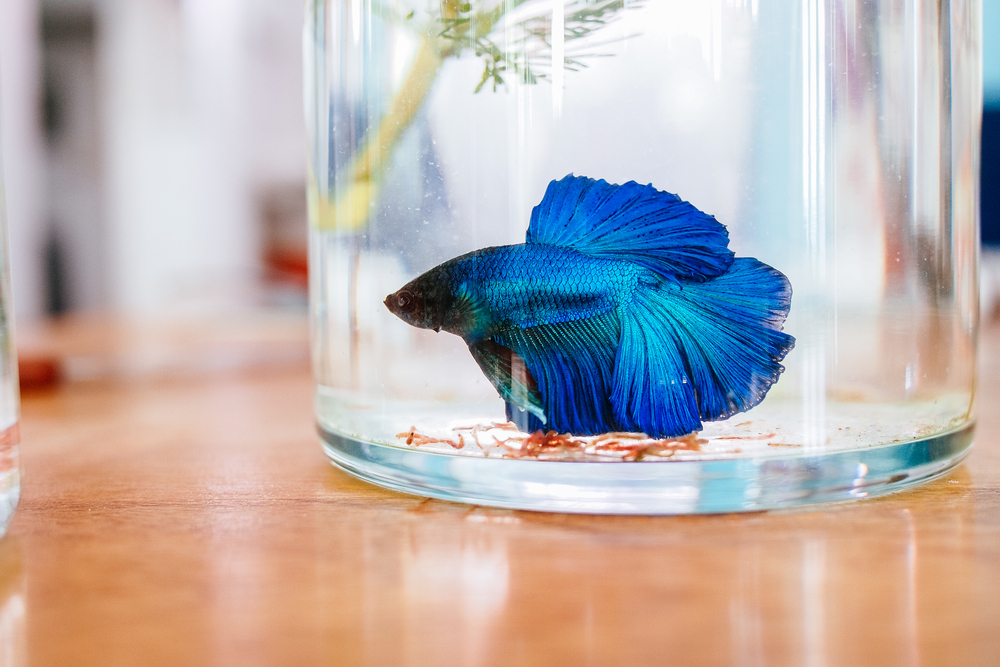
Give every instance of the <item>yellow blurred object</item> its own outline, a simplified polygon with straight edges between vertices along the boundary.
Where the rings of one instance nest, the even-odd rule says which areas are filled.
[[[358,151],[347,173],[352,175],[341,196],[321,193],[312,166],[309,175],[309,218],[312,225],[320,231],[355,232],[365,228],[379,190],[379,181],[391,159],[392,152],[399,139],[409,126],[433,85],[444,59],[458,53],[462,45],[488,34],[507,9],[502,5],[477,14],[474,20],[456,24],[456,34],[450,39],[442,39],[440,35],[424,35],[416,52],[411,68],[394,97],[388,112],[369,136],[363,149]],[[451,0],[444,0],[442,11],[445,18],[453,18],[469,10],[469,5]],[[473,34],[468,39],[464,36],[471,28]]]
[[[355,232],[365,227],[378,191],[378,185],[370,179],[356,180],[342,197],[334,201],[320,193],[314,178],[310,173],[308,197],[308,206],[309,220],[314,227],[321,231]]]
[[[425,37],[418,48],[412,67],[395,96],[390,109],[374,133],[369,136],[367,144],[356,156],[349,172],[354,177],[342,195],[334,199],[320,193],[314,172],[310,169],[309,202],[309,220],[320,231],[354,232],[365,227],[379,189],[378,180],[391,160],[391,153],[399,138],[409,126],[434,82],[446,51],[446,47],[439,38]]]

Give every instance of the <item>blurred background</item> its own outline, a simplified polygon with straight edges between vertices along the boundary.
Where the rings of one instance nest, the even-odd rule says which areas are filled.
[[[294,0],[3,0],[0,4],[0,94],[16,314],[20,326],[48,315],[103,312],[141,318],[274,307],[304,312],[306,267],[305,135],[302,110],[301,53],[302,2]],[[983,299],[985,316],[995,315],[1000,289],[1000,0],[984,0],[984,97],[982,210],[984,251]]]
[[[1000,0],[983,0],[984,113],[983,117],[981,190],[982,234],[983,247],[981,292],[982,314],[984,321],[1000,317]]]
[[[302,3],[294,0],[3,0],[0,4],[0,92],[15,307],[19,328],[47,315],[83,312],[108,312],[140,318],[267,307],[305,309],[306,174],[301,72]]]

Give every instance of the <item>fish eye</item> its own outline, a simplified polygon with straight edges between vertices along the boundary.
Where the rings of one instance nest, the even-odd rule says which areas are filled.
[[[413,306],[413,295],[406,291],[401,291],[396,295],[397,306],[400,310],[407,311]]]

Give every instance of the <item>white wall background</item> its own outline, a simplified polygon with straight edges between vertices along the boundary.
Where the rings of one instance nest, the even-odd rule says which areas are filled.
[[[0,130],[2,134],[4,174],[5,178],[15,316],[20,320],[29,320],[41,315],[43,304],[43,282],[41,256],[44,239],[44,148],[37,103],[41,80],[40,48],[37,4],[35,0],[1,0],[0,5]]]
[[[101,4],[100,68],[105,88],[104,132],[107,150],[105,200],[109,234],[111,302],[117,309],[146,314],[172,307],[199,290],[217,291],[220,280],[252,271],[256,262],[257,246],[246,179],[245,116],[240,113],[244,75],[239,56],[239,26],[235,0],[176,3],[159,0],[119,0]]]
[[[100,67],[106,88],[105,133],[107,149],[106,202],[111,242],[111,301],[114,308],[146,315],[176,308],[216,308],[238,302],[260,268],[260,226],[255,207],[259,191],[273,183],[305,179],[300,66],[301,7],[299,2],[231,0],[105,0],[100,6]]]
[[[177,311],[214,310],[247,305],[261,273],[261,225],[259,208],[263,192],[305,183],[305,138],[301,107],[301,2],[276,0],[5,0],[0,3],[0,77],[16,313],[21,322],[40,316],[44,309],[43,245],[54,226],[59,229],[69,269],[68,291],[76,308],[117,311],[136,316],[154,316]],[[84,211],[66,196],[67,184],[84,182],[66,175],[66,147],[47,151],[40,118],[41,62],[40,3],[49,11],[87,10],[95,17],[96,124],[100,149],[86,158],[98,176]]]

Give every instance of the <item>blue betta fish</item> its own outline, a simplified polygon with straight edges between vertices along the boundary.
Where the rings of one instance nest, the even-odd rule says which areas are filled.
[[[621,185],[571,175],[550,183],[540,204],[533,209],[524,244],[484,248],[448,261],[417,277],[384,300],[389,310],[410,325],[461,336],[480,368],[506,402],[508,419],[526,421],[528,430],[548,429],[580,435],[632,430],[663,439],[701,430],[703,421],[722,420],[757,405],[784,370],[780,362],[794,346],[794,338],[780,331],[790,309],[791,287],[783,273],[755,259],[734,257],[725,226],[675,195],[632,182]]]

